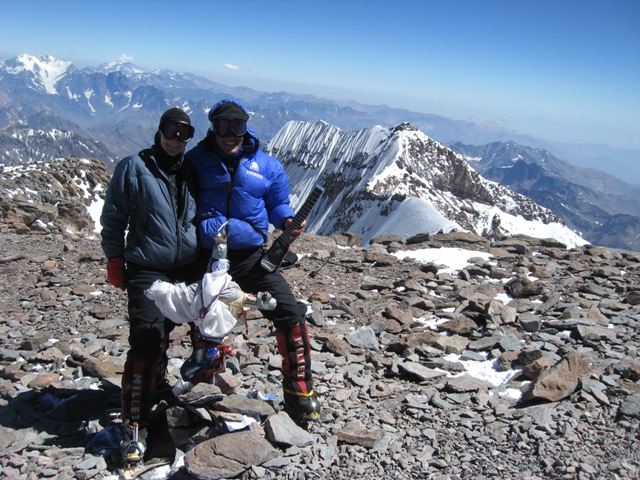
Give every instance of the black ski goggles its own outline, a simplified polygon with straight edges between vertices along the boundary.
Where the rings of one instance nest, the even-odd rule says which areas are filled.
[[[239,137],[244,136],[247,132],[247,121],[243,119],[233,118],[223,118],[219,119],[216,119],[214,123],[214,133],[221,137],[235,136]]]
[[[193,137],[195,132],[194,127],[186,123],[178,122],[170,122],[161,126],[161,132],[165,138],[171,140],[176,138],[183,143],[187,143]]]

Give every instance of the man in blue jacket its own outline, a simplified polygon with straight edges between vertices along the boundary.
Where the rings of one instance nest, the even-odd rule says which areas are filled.
[[[227,236],[228,259],[230,263],[229,273],[242,289],[248,292],[267,291],[277,300],[275,311],[262,311],[263,315],[274,323],[278,350],[282,357],[283,389],[285,404],[298,420],[305,422],[319,419],[320,404],[312,383],[310,339],[305,319],[306,305],[297,301],[280,270],[269,274],[260,265],[270,224],[282,230],[295,214],[289,204],[290,187],[284,167],[278,160],[260,150],[260,142],[255,132],[246,125],[251,115],[237,100],[225,99],[213,106],[208,115],[212,125],[204,139],[186,155],[198,172],[200,195],[198,202],[199,238],[203,249],[213,249],[217,235],[223,234]],[[294,232],[294,239],[302,233],[301,229]]]
[[[199,280],[204,272],[197,261],[198,253],[196,217],[197,184],[194,170],[184,156],[186,144],[195,135],[189,116],[180,108],[171,108],[162,115],[153,146],[121,160],[117,165],[108,187],[101,217],[102,248],[107,259],[107,280],[114,286],[127,291],[130,329],[129,336],[130,349],[127,354],[122,381],[122,419],[145,427],[158,394],[170,392],[166,379],[168,336],[174,324],[165,318],[144,292],[155,280],[192,283]]]

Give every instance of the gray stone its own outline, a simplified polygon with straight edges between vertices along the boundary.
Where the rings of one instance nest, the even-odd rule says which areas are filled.
[[[252,432],[239,432],[222,435],[202,442],[185,455],[185,467],[187,471],[198,479],[218,479],[237,476],[253,465],[260,465],[280,455],[278,451],[265,439]]]
[[[372,350],[376,350],[380,348],[375,332],[368,326],[363,326],[345,335],[345,340],[352,346],[358,348],[363,348]]]
[[[618,414],[621,415],[636,418],[640,418],[640,394],[635,394],[627,397],[620,405],[618,410]]]
[[[280,412],[267,418],[264,427],[268,440],[274,444],[286,447],[293,446],[302,447],[310,444],[314,442],[314,437],[305,430],[300,427],[291,419],[287,413],[283,412]]]
[[[421,381],[437,379],[446,375],[446,372],[435,370],[414,362],[405,362],[398,365],[399,369],[403,371],[413,377]]]
[[[217,402],[213,406],[214,409],[225,412],[238,413],[247,416],[256,418],[265,419],[276,411],[269,404],[263,401],[249,398],[243,395],[234,394],[228,396]]]

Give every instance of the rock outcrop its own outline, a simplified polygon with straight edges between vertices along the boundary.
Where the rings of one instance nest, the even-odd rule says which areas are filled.
[[[68,237],[92,235],[96,226],[88,210],[95,205],[99,208],[102,203],[101,198],[109,182],[110,172],[105,164],[96,160],[72,158],[60,158],[52,161],[20,165],[0,165],[2,177],[0,192],[0,224],[3,232],[13,232],[21,234],[55,234],[60,233]]]

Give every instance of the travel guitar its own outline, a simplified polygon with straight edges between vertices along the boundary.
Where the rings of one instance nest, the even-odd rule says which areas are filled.
[[[281,264],[287,253],[292,242],[292,235],[293,231],[299,229],[311,211],[320,196],[325,189],[319,185],[316,185],[303,204],[293,219],[285,228],[283,232],[273,243],[261,260],[261,267],[268,272],[274,272]]]

